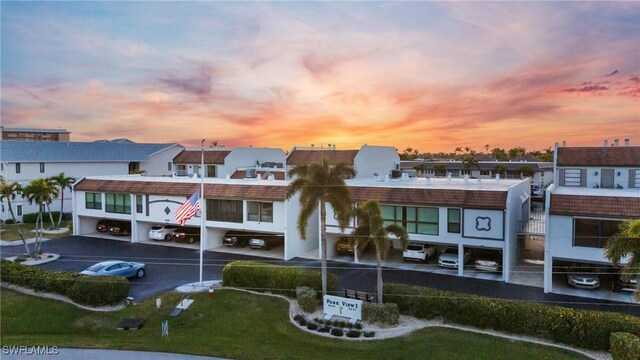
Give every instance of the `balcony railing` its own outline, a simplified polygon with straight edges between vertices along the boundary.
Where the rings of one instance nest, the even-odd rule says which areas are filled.
[[[545,235],[545,221],[544,212],[540,211],[532,211],[529,216],[529,219],[525,221],[517,221],[517,230],[518,234],[541,235]]]

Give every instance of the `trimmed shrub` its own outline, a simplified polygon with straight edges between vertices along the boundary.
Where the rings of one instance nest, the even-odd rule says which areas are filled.
[[[361,336],[361,332],[356,330],[351,330],[347,332],[346,336],[350,338],[359,338]]]
[[[296,288],[296,294],[297,302],[301,309],[308,313],[313,313],[316,309],[318,304],[317,297],[317,292],[309,287],[303,286]]]
[[[312,330],[316,330],[318,329],[318,325],[312,322],[310,322],[309,324],[308,322],[307,329]]]
[[[343,336],[344,333],[342,329],[336,328],[332,328],[330,332],[333,336],[339,337]]]
[[[362,330],[363,329],[363,325],[359,322],[355,324],[354,328],[358,330]]]
[[[367,338],[371,338],[375,336],[375,332],[373,331],[367,331],[363,333],[364,337]]]
[[[26,223],[35,223],[37,219],[38,213],[37,212],[33,213],[23,214],[23,222]],[[49,213],[47,212],[43,212],[42,215],[43,217],[43,221],[45,229],[50,225]],[[58,218],[60,213],[59,211],[52,211],[51,214],[53,217],[55,222]]]
[[[393,303],[386,303],[382,304],[374,303],[363,303],[362,313],[362,317],[364,321],[386,324],[390,325],[394,325],[398,324],[399,320],[400,311],[397,304]]]
[[[78,303],[94,306],[113,305],[120,303],[128,296],[129,290],[129,281],[123,277],[113,276],[84,276],[78,278],[70,288],[68,294],[69,298]]]
[[[13,219],[8,219],[3,222],[7,225],[17,224],[15,223],[17,222]]]
[[[73,285],[77,278],[84,277],[80,273],[62,272],[53,272],[45,274],[45,291],[52,292],[66,296],[69,292],[69,290]]]
[[[640,338],[632,334],[620,332],[616,332],[611,334],[610,341],[610,350],[613,360],[635,360],[640,359]]]
[[[273,265],[254,261],[235,261],[227,264],[223,270],[223,282],[224,286],[243,288],[259,291],[269,291],[286,295],[292,297],[295,295],[295,289],[300,286],[306,286],[319,292],[322,290],[321,281],[321,272],[307,269],[301,269],[290,266]],[[333,274],[329,273],[327,276],[327,287],[329,292],[335,292],[337,289],[337,277]]]
[[[329,327],[323,326],[325,327],[320,327],[318,330],[318,332],[322,333],[326,333],[330,332],[332,328],[330,327]]]
[[[615,332],[626,332],[640,336],[640,318],[628,315],[610,312],[581,310],[531,303],[487,298],[474,295],[460,294],[421,287],[398,284],[385,284],[384,291],[385,300],[398,304],[400,313],[426,319],[440,318],[454,323],[543,338],[562,343],[595,350],[609,350],[609,337]]]
[[[298,322],[301,318],[304,318],[304,316],[300,314],[296,314],[294,317],[294,321]]]

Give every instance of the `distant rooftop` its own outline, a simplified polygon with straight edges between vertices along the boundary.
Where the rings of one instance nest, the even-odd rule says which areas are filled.
[[[617,189],[594,188],[580,187],[573,187],[561,186],[557,187],[553,190],[553,194],[560,195],[588,196],[611,197],[633,197],[640,198],[640,192],[637,188]],[[640,208],[637,210],[640,211]]]
[[[65,129],[53,129],[31,128],[14,128],[2,127],[2,131],[7,132],[29,132],[50,133],[71,133]]]
[[[640,146],[616,146],[612,147],[559,147],[557,155],[557,166],[604,166],[609,167],[613,166],[630,167],[640,167]]]
[[[314,162],[321,162],[322,158],[326,158],[333,163],[344,162],[348,164],[353,164],[355,158],[359,151],[360,150],[345,150],[325,149],[308,149],[310,148],[302,149],[294,148],[287,157],[287,165],[295,165],[308,164]]]
[[[178,145],[174,143],[163,143],[159,144],[119,142],[66,142],[2,140],[0,144],[0,160],[7,162],[114,162],[145,161],[153,154]]]
[[[178,164],[200,164],[202,160],[202,155],[204,155],[204,164],[224,164],[225,159],[227,155],[231,152],[231,150],[214,148],[215,149],[204,149],[204,154],[202,154],[200,149],[194,150],[185,149],[176,155],[173,159],[173,163]]]
[[[432,178],[428,180],[425,178],[410,178],[405,180],[399,179],[390,179],[387,181],[380,181],[373,178],[366,178],[364,179],[354,179],[346,180],[347,185],[352,186],[391,188],[433,189],[466,190],[501,191],[508,191],[508,189],[527,180],[511,179],[502,179],[498,181],[494,179],[483,179],[478,182],[478,179],[470,179],[466,181],[462,178],[454,178],[450,179],[444,178]]]

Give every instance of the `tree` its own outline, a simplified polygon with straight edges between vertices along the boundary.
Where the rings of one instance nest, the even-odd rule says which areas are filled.
[[[486,154],[487,153],[489,152],[490,145],[489,144],[485,144],[483,148],[484,148]]]
[[[60,212],[59,217],[56,228],[59,228],[60,226],[63,214],[64,198],[64,189],[67,188],[71,191],[71,185],[75,182],[75,178],[71,177],[66,177],[63,171],[61,173],[55,176],[50,177],[50,179],[53,183],[58,189],[60,194],[61,202]]]
[[[344,163],[331,164],[328,159],[323,159],[321,163],[312,163],[295,166],[289,173],[290,177],[297,177],[287,186],[286,198],[289,199],[297,193],[301,193],[299,199],[301,207],[297,227],[302,239],[306,239],[306,229],[309,218],[319,206],[320,215],[321,243],[321,264],[323,297],[327,292],[327,255],[326,232],[326,204],[329,203],[333,209],[341,229],[345,228],[348,224],[350,219],[352,202],[350,198],[349,191],[343,179],[355,176],[355,171],[352,166]]]
[[[479,167],[478,160],[472,155],[467,155],[463,158],[462,162],[464,169],[467,174],[471,174],[471,169],[479,169]]]
[[[354,209],[355,218],[357,218],[357,227],[353,230],[352,234],[357,240],[357,252],[365,249],[369,244],[373,243],[376,253],[377,275],[377,293],[378,303],[383,304],[383,297],[382,262],[387,256],[391,243],[388,234],[392,234],[401,240],[403,250],[408,242],[408,238],[406,230],[401,226],[396,224],[392,224],[385,226],[381,213],[381,207],[379,202],[375,200],[368,200],[358,207]]]
[[[9,212],[17,228],[22,242],[25,248],[26,254],[30,256],[30,252],[24,236],[22,232],[22,228],[17,220],[13,211],[11,201],[15,199],[17,195],[24,197],[23,190],[21,186],[18,182],[14,182],[7,184],[3,178],[0,184],[0,202],[6,200],[8,205]]]
[[[427,168],[426,164],[422,163],[420,163],[416,165],[415,164],[414,169],[419,173],[417,174],[422,175],[426,172]]]
[[[504,165],[500,164],[498,164],[494,166],[493,170],[494,174],[498,174],[502,177],[504,178],[506,174],[507,169]]]
[[[533,178],[534,174],[534,170],[529,166],[528,165],[524,165],[524,166],[518,168],[517,171],[518,172],[522,174],[522,175],[526,177]]]
[[[509,149],[508,152],[509,159],[514,159],[520,156],[524,156],[526,153],[526,149],[523,147],[516,147]]]
[[[57,190],[48,179],[44,178],[32,180],[23,190],[24,195],[28,200],[30,204],[36,203],[38,206],[38,215],[36,221],[36,239],[34,251],[32,256],[37,257],[41,254],[41,249],[42,235],[44,230],[43,219],[43,213],[46,205],[50,204],[55,197],[57,197]]]
[[[412,160],[418,157],[419,153],[418,150],[414,149],[410,147],[407,147],[403,152],[403,153],[399,155],[402,161],[403,160]]]
[[[552,147],[549,147],[543,150],[544,152],[539,155],[538,158],[540,161],[545,162],[553,162],[554,152],[555,151],[550,148]]]
[[[446,173],[446,165],[442,164],[435,164],[433,167],[435,175],[438,176],[444,176]]]
[[[619,266],[621,259],[629,256],[629,261],[622,267],[622,275],[627,279],[632,276],[637,276],[640,272],[640,218],[623,221],[619,227],[619,232],[606,243],[604,249],[604,254],[614,265]],[[640,292],[636,290],[635,295],[636,299],[640,302]]]
[[[509,160],[509,156],[505,150],[501,148],[495,148],[491,150],[491,153],[497,161],[505,161]]]

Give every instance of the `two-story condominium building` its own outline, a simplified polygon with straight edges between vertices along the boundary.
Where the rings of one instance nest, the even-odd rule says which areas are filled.
[[[6,128],[0,125],[0,132],[2,133],[1,140],[8,140],[31,141],[57,141],[66,142],[70,141],[70,132],[65,129],[54,129],[32,128]]]
[[[555,277],[558,282],[554,283],[554,271],[558,264],[573,262],[586,264],[606,270],[612,264],[604,255],[603,247],[609,238],[618,232],[618,227],[625,219],[640,218],[640,147],[632,147],[626,142],[625,146],[601,147],[556,147],[555,158],[555,181],[547,190],[546,214],[544,292],[555,292],[558,286],[565,286],[566,279],[558,273]]]
[[[401,225],[407,230],[410,241],[435,245],[440,249],[455,246],[458,250],[458,263],[463,265],[465,255],[479,249],[493,250],[502,258],[503,270],[500,278],[505,281],[509,281],[514,267],[518,260],[517,222],[528,218],[530,205],[530,179],[517,180],[452,178],[411,178],[404,176],[397,178],[390,178],[379,176],[362,179],[346,180],[353,202],[360,203],[370,200],[377,200],[381,203],[383,218],[386,224],[395,223]],[[353,222],[344,232],[340,230],[331,210],[328,206],[327,211],[328,254],[329,258],[336,256],[335,245],[339,239],[353,230]],[[473,265],[469,267],[459,266],[456,273],[462,276],[473,270]],[[400,244],[395,241],[394,248],[401,250]],[[435,265],[422,264],[426,267]]]
[[[171,163],[174,156],[184,148],[177,144],[157,144],[101,141],[97,142],[20,141],[14,140],[1,140],[0,145],[0,174],[6,183],[17,182],[24,186],[34,179],[51,177],[63,172],[66,176],[78,179],[85,176],[96,175],[110,175],[127,174],[131,172],[143,172],[148,175],[165,176],[171,176]],[[37,211],[37,206],[18,196],[12,203],[13,209],[19,222],[24,214]],[[2,205],[0,213],[0,220],[6,220],[11,217],[5,201]],[[67,193],[64,207],[68,212],[72,209],[69,191]],[[60,208],[60,200],[55,200],[50,207],[54,210]]]
[[[261,237],[279,238],[282,245],[270,250],[270,254],[276,253],[278,258],[287,260],[310,251],[317,246],[317,241],[301,241],[296,226],[299,210],[299,200],[296,195],[289,200],[285,200],[286,188],[290,181],[257,178],[231,179],[207,178],[202,179],[204,188],[204,202],[201,213],[205,215],[205,236],[202,240],[203,248],[209,250],[223,249],[223,236],[230,231],[239,231]],[[200,179],[185,177],[152,177],[130,175],[132,176],[86,177],[74,185],[73,199],[74,205],[74,235],[96,235],[96,224],[102,219],[119,220],[131,223],[131,237],[120,237],[132,242],[149,241],[148,230],[155,224],[176,224],[175,213],[177,209],[187,198],[200,189]],[[307,232],[307,237],[317,239],[318,223],[310,222]],[[186,226],[200,228],[201,218],[195,217],[187,221]],[[267,251],[255,250],[255,256],[265,255]]]
[[[285,166],[286,156],[283,150],[275,148],[238,147],[231,150],[220,148],[194,149],[186,149],[179,153],[173,160],[174,171],[172,176],[179,177],[197,177],[200,172],[200,167],[204,164],[204,176],[208,178],[224,178],[229,177],[235,179],[250,178],[259,175],[266,179],[271,173],[276,179],[283,180],[285,176]]]

